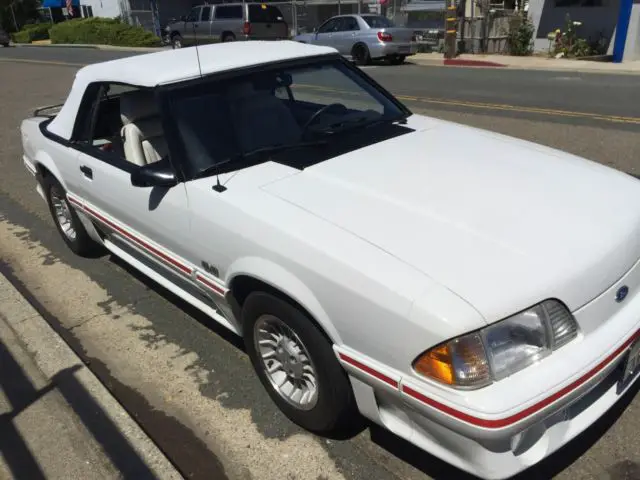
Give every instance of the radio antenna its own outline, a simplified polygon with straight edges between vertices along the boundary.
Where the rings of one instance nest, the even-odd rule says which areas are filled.
[[[196,31],[197,23],[193,22],[193,27],[195,46],[197,60],[200,77],[203,78],[203,75],[200,60],[198,47],[199,47],[198,39]],[[216,175],[216,184],[212,188],[217,192],[223,192],[227,189],[224,185],[220,183],[220,176],[218,172]],[[206,2],[205,5],[209,5]]]
[[[195,46],[197,60],[199,72],[201,78],[203,77],[201,65],[199,56],[199,52],[198,47],[199,47],[197,33],[196,31],[198,22],[193,22],[193,30],[194,34]]]

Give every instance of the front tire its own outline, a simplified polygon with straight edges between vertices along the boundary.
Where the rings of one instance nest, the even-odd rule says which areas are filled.
[[[181,35],[176,33],[171,36],[171,44],[173,49],[178,49],[183,47],[183,40],[181,36]]]
[[[347,375],[337,360],[329,340],[305,313],[285,300],[264,292],[254,292],[249,295],[243,304],[242,315],[245,347],[261,382],[274,402],[289,419],[305,429],[320,434],[335,433],[348,425],[357,411],[352,389]]]
[[[59,182],[51,176],[45,176],[43,182],[49,209],[57,229],[68,247],[76,254],[80,256],[91,256],[98,251],[99,246],[88,234],[77,214],[68,201],[65,190]]]
[[[232,42],[236,40],[236,39],[233,33],[228,33],[223,36],[222,41],[223,43]]]

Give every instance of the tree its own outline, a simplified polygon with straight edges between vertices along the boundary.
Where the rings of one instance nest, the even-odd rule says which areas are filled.
[[[39,18],[38,11],[40,4],[40,0],[0,0],[0,26],[8,32],[15,32],[17,23],[18,29],[22,28],[26,23],[33,22]],[[14,14],[15,15],[15,24],[14,22]]]

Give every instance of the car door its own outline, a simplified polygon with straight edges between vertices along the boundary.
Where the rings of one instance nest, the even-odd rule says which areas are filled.
[[[213,26],[212,19],[212,6],[206,5],[202,7],[201,12],[200,21],[195,28],[196,28],[196,32],[198,43],[211,43],[218,40],[219,35],[216,35],[212,30]]]
[[[325,22],[318,30],[315,35],[314,41],[313,43],[318,45],[334,47],[335,49],[335,40],[334,36],[338,30],[340,22],[340,17],[334,17]]]
[[[212,24],[212,35],[216,37],[216,41],[230,41],[242,39],[243,33],[242,29],[243,25],[243,5],[223,5],[216,5],[214,11],[214,20]]]
[[[182,35],[184,42],[188,44],[194,44],[197,36],[197,32],[195,31],[195,27],[199,24],[201,13],[202,7],[198,6],[191,9],[185,20]]]
[[[352,16],[346,16],[342,18],[339,31],[337,35],[337,43],[336,47],[342,55],[350,55],[354,45],[357,40],[358,33],[360,29],[357,19]]]
[[[119,122],[121,97],[137,90],[132,87],[105,84],[99,86],[96,99],[86,98],[93,106],[79,110],[89,112],[85,122],[88,126],[86,133],[76,144],[78,150],[77,165],[78,172],[71,179],[71,202],[82,210],[106,236],[107,240],[121,250],[157,273],[186,288],[193,287],[192,269],[186,261],[190,224],[186,191],[183,183],[170,187],[136,187],[132,185],[131,174],[141,167],[127,160],[120,139],[122,121]]]

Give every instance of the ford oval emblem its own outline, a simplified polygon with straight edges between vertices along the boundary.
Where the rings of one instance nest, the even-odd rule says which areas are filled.
[[[624,285],[617,290],[615,298],[616,302],[620,303],[621,302],[627,297],[629,290],[629,288],[625,285]]]

